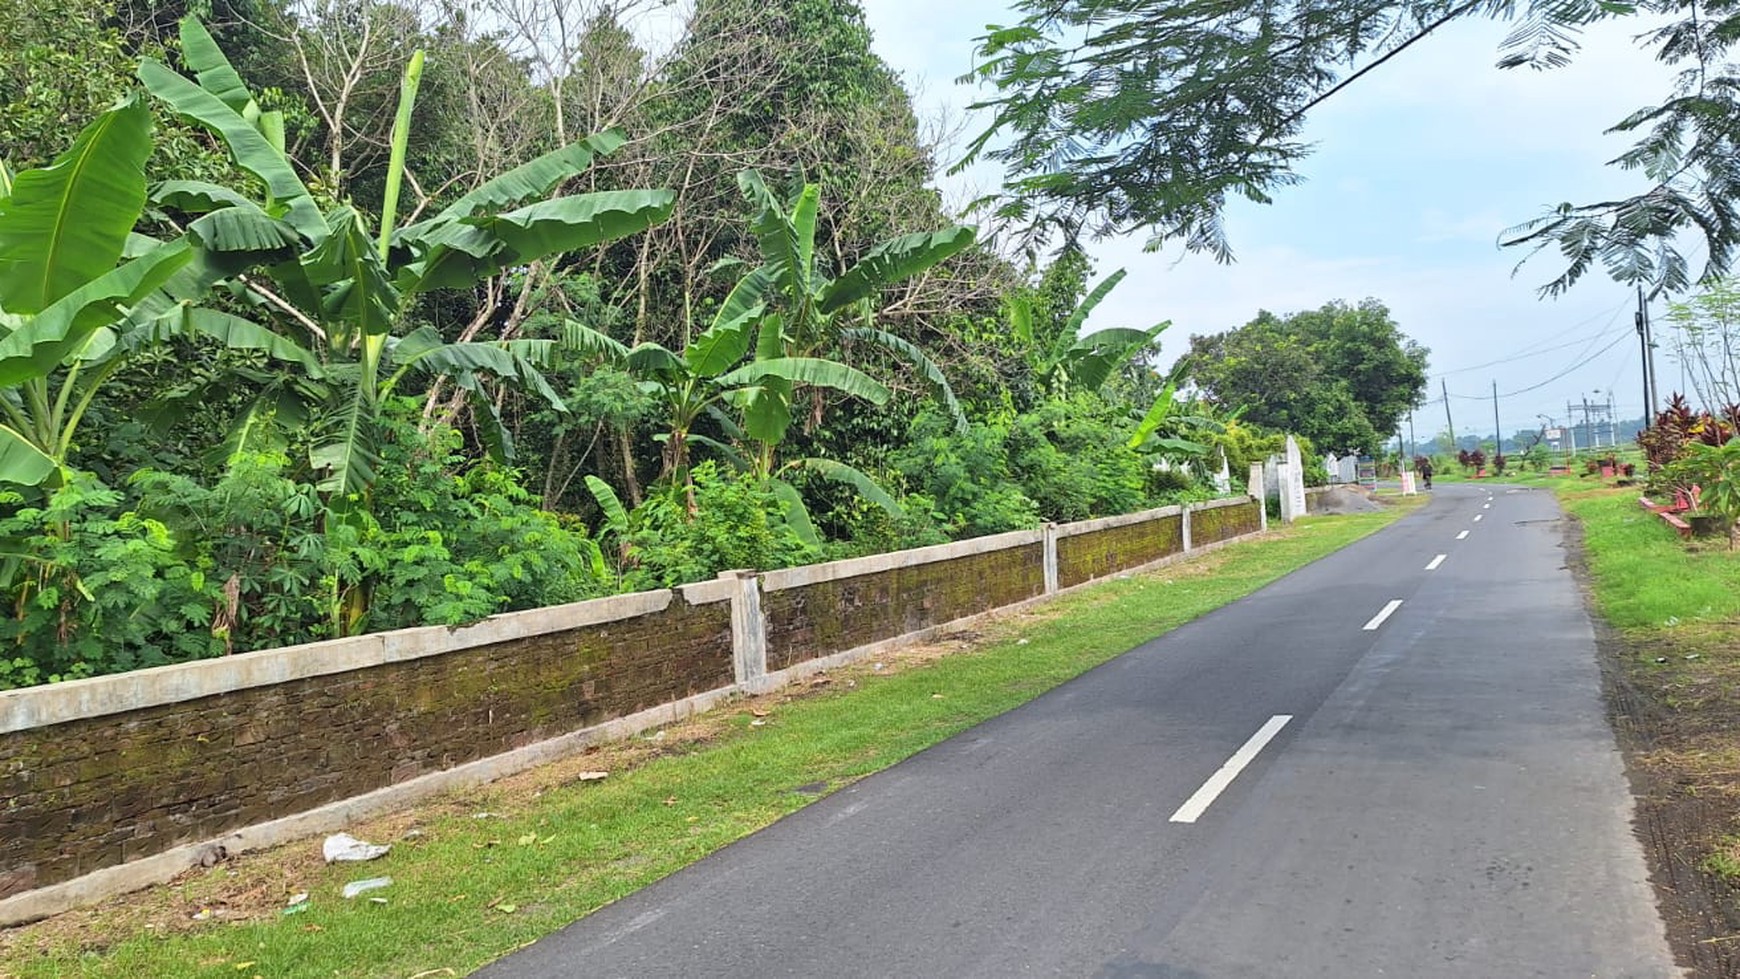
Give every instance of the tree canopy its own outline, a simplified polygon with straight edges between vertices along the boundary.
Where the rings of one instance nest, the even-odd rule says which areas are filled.
[[[1233,253],[1221,220],[1231,197],[1267,203],[1275,191],[1298,181],[1298,165],[1311,148],[1300,136],[1310,111],[1453,19],[1490,18],[1516,24],[1498,52],[1498,67],[1550,69],[1574,57],[1580,30],[1604,21],[1646,16],[1653,24],[1638,41],[1679,73],[1671,89],[1622,114],[1612,128],[1636,137],[1634,145],[1612,163],[1643,175],[1646,187],[1632,197],[1556,207],[1505,232],[1503,243],[1534,250],[1557,249],[1566,264],[1542,289],[1557,294],[1597,266],[1619,281],[1678,291],[1694,279],[1682,239],[1701,237],[1708,250],[1700,278],[1727,271],[1740,240],[1740,70],[1726,59],[1740,32],[1740,10],[1733,1],[1653,0],[1643,3],[1482,0],[1309,0],[1280,6],[1254,1],[1151,3],[1146,0],[1017,0],[1018,24],[992,28],[980,40],[978,78],[992,87],[992,124],[972,145],[966,162],[984,156],[1004,163],[1008,174],[999,214],[1068,236],[1147,230],[1152,248],[1173,240],[1228,261]]]
[[[1278,316],[1264,310],[1242,327],[1217,334],[1192,337],[1188,363],[1189,376],[1215,403],[1228,408],[1244,407],[1243,419],[1260,425],[1307,436],[1318,448],[1338,452],[1372,452],[1396,429],[1401,416],[1420,400],[1426,381],[1427,350],[1403,335],[1382,303],[1370,298],[1355,306],[1335,301],[1319,309]]]

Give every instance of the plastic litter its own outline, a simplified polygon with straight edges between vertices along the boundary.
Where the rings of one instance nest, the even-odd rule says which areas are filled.
[[[356,862],[372,860],[384,855],[389,851],[390,845],[367,843],[344,832],[327,837],[323,846],[323,854],[326,862]]]
[[[346,884],[342,891],[343,898],[348,900],[366,892],[390,886],[393,882],[392,877],[379,877],[360,880]]]

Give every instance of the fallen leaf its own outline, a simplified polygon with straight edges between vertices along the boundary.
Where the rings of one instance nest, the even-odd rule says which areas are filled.
[[[495,909],[504,914],[514,914],[517,910],[517,905],[510,903],[505,903],[497,906]]]
[[[516,843],[520,846],[529,846],[537,842],[537,835],[535,832],[525,834],[519,837]]]
[[[678,800],[674,795],[663,800],[663,804],[667,806],[674,806]]]
[[[242,971],[254,967],[257,963],[254,961],[246,961],[233,964],[233,968],[237,971]]]
[[[931,694],[931,699],[944,699],[944,695],[940,694],[941,693]]]
[[[598,781],[607,778],[609,774],[607,771],[587,771],[579,774],[575,780],[583,782]]]
[[[758,709],[751,709],[750,713],[755,717],[762,718],[769,716],[770,712],[766,710]]]
[[[764,726],[766,724],[765,720],[757,719],[751,721],[751,726],[757,727]]]

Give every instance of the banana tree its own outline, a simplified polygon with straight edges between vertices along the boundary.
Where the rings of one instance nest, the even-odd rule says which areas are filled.
[[[129,345],[121,341],[128,316],[197,258],[197,248],[185,238],[166,242],[139,241],[133,232],[146,203],[145,162],[152,149],[150,114],[136,99],[130,99],[95,118],[49,167],[18,172],[0,199],[0,418],[0,482],[34,486],[65,482],[79,423],[104,380],[124,364]],[[183,317],[195,329],[207,321],[184,310]]]
[[[756,359],[763,362],[783,358],[839,357],[849,340],[879,347],[911,365],[964,431],[967,421],[943,371],[919,346],[875,326],[874,301],[881,289],[911,278],[968,247],[975,240],[975,228],[957,225],[938,231],[904,235],[874,245],[857,263],[831,277],[817,263],[815,242],[820,187],[808,183],[788,202],[782,202],[766,185],[759,172],[749,168],[738,175],[739,186],[755,212],[750,227],[756,239],[768,288],[769,318],[757,337]],[[750,398],[745,410],[745,431],[762,446],[761,469],[772,471],[772,448],[782,440],[792,420],[793,382],[777,375],[771,375]],[[819,422],[820,397],[812,402],[811,419]]]
[[[322,210],[285,153],[282,118],[259,107],[204,27],[191,16],[181,22],[182,55],[191,79],[150,58],[141,60],[139,78],[149,92],[182,117],[206,129],[226,145],[237,165],[258,178],[266,193],[258,201],[227,188],[194,181],[169,181],[152,189],[153,203],[192,218],[187,231],[208,253],[237,262],[214,262],[281,338],[319,365],[316,391],[323,392],[308,456],[320,489],[342,499],[365,495],[373,481],[380,402],[413,371],[447,376],[468,393],[493,451],[504,454],[510,449],[484,378],[531,389],[561,407],[538,369],[553,354],[553,340],[445,343],[428,327],[401,334],[417,296],[434,290],[465,288],[502,271],[616,239],[658,224],[669,216],[674,195],[664,190],[628,190],[549,197],[561,184],[622,143],[621,135],[605,133],[565,146],[497,176],[423,221],[394,227],[412,111],[422,71],[421,51],[407,65],[395,122],[381,228],[372,233],[364,216],[348,204]]]
[[[1074,390],[1098,390],[1120,368],[1153,346],[1157,336],[1171,325],[1168,320],[1144,329],[1125,327],[1105,328],[1083,336],[1078,333],[1093,311],[1126,276],[1126,270],[1119,269],[1097,284],[1078,304],[1054,337],[1048,339],[1038,335],[1035,325],[1035,310],[1031,295],[1017,294],[1006,300],[1006,310],[1011,329],[1017,337],[1032,347],[1031,365],[1045,392],[1052,396],[1063,396]]]
[[[742,364],[755,337],[777,329],[777,320],[765,311],[770,277],[765,269],[754,269],[737,282],[707,328],[678,353],[650,341],[627,346],[599,332],[572,322],[565,325],[563,341],[566,346],[604,357],[639,379],[642,389],[655,396],[665,411],[662,477],[684,488],[691,512],[694,506],[693,487],[689,480],[690,444],[706,444],[735,461],[742,461],[733,448],[694,431],[697,422],[709,415],[733,435],[752,437],[727,409],[745,413],[775,384],[788,391],[798,384],[827,388],[880,405],[891,396],[886,387],[853,367],[823,358],[775,356],[755,358]],[[777,429],[781,436],[790,424],[788,401],[787,418]],[[774,474],[765,465],[758,470],[764,478]],[[772,458],[770,443],[765,458]]]

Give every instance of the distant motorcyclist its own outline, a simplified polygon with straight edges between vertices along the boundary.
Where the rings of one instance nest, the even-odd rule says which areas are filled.
[[[1418,464],[1417,469],[1422,479],[1424,489],[1429,490],[1432,488],[1432,478],[1434,470],[1431,461],[1423,457]]]

